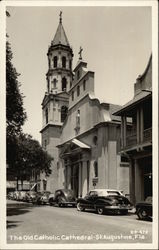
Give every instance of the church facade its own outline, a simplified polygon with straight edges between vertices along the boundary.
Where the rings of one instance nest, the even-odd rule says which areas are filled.
[[[48,71],[46,75],[47,81],[47,90],[42,102],[43,120],[43,126],[41,131],[43,148],[52,156],[52,173],[48,178],[45,173],[41,173],[39,186],[40,190],[47,190],[53,192],[59,188],[67,188],[72,189],[77,197],[84,196],[90,189],[97,188],[109,188],[122,190],[125,194],[129,194],[129,163],[119,155],[120,147],[120,129],[121,121],[119,117],[112,114],[120,107],[113,104],[102,102],[94,96],[94,72],[88,70],[86,62],[82,60],[82,48],[79,53],[79,60],[73,72],[72,69],[73,53],[64,30],[61,15],[59,24],[53,40],[47,54],[48,58]]]

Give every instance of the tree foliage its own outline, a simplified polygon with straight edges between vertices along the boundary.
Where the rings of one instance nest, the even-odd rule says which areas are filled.
[[[18,77],[19,75],[13,65],[12,62],[13,55],[11,49],[9,42],[7,42],[6,45],[6,113],[7,133],[7,163],[11,165],[13,164],[15,159],[16,145],[17,136],[21,133],[22,129],[22,125],[23,125],[26,119],[26,112],[24,111],[23,104],[23,96],[20,91],[20,84],[18,81]]]
[[[16,150],[17,150],[15,158],[14,166],[15,172],[17,176],[18,179],[21,180],[24,178],[24,175],[31,176],[33,170],[34,170],[38,173],[40,173],[40,171],[45,171],[46,175],[49,175],[51,172],[51,162],[52,160],[51,156],[49,156],[47,152],[43,150],[41,146],[37,140],[33,139],[31,135],[25,134],[21,134],[21,135],[17,137],[16,146]]]
[[[32,170],[36,170],[36,172],[43,170],[48,175],[52,172],[50,171],[52,158],[43,150],[38,141],[32,139],[31,135],[24,134],[22,131],[22,127],[27,118],[26,113],[23,106],[23,100],[24,96],[20,91],[20,84],[18,80],[19,75],[14,67],[12,62],[13,56],[9,42],[7,40],[6,45],[6,125],[7,139],[6,137],[7,143],[7,163],[9,168],[17,179],[22,180],[24,179],[24,176],[31,176]],[[10,16],[9,12],[6,12],[6,16]]]
[[[20,133],[21,132],[21,128],[24,123],[26,119],[26,112],[24,111],[23,104],[23,96],[20,92],[20,84],[18,81],[18,77],[19,75],[14,67],[12,63],[12,59],[13,57],[9,42],[7,42],[6,47],[6,91],[7,95],[6,99],[7,107],[6,113],[7,123],[7,134],[10,135],[16,135]]]

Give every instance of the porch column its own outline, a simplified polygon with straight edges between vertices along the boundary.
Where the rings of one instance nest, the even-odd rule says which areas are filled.
[[[87,183],[87,161],[83,161],[82,164],[82,194],[84,197],[87,193],[88,184]]]
[[[70,189],[71,189],[71,167],[70,163],[67,167],[67,188]]]
[[[143,112],[143,108],[141,105],[140,112],[140,136],[141,142],[143,142],[143,138],[144,124],[144,119],[143,114],[144,116]]]
[[[78,182],[79,188],[79,195],[78,193],[79,197],[82,197],[82,162],[80,162],[79,165],[79,184]]]
[[[126,117],[124,114],[123,119],[123,128],[124,132],[123,130],[124,135],[123,136],[124,138],[123,143],[124,141],[123,146],[126,147],[126,128],[127,122],[126,121]]]
[[[121,120],[121,148],[125,147],[124,146],[124,118],[122,115]]]
[[[140,111],[141,110],[137,109],[137,115],[136,119],[137,127],[137,144],[141,143],[140,142]]]
[[[137,159],[135,159],[135,193],[136,203],[142,200],[142,177],[141,166],[140,168],[139,163]]]
[[[129,181],[130,185],[129,183],[130,187],[129,185],[130,189],[130,200],[134,205],[135,203],[135,175],[134,160],[132,159],[130,160],[129,173]]]

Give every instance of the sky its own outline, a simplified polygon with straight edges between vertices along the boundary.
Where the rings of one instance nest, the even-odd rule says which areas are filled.
[[[88,63],[88,70],[95,72],[95,95],[106,102],[122,105],[129,101],[133,98],[134,90],[134,84],[138,75],[143,73],[147,65],[152,50],[151,7],[121,7],[117,6],[111,7],[106,6],[86,7],[79,6],[77,7],[52,6],[42,7],[27,7],[13,6],[7,8],[10,14],[6,21],[6,29],[9,36],[8,41],[10,42],[13,55],[13,64],[19,74],[20,72],[19,81],[21,85],[20,89],[24,96],[24,107],[27,113],[28,118],[23,128],[24,133],[28,133],[41,142],[41,136],[40,131],[42,128],[42,108],[41,104],[45,94],[46,88],[46,75],[48,68],[47,52],[55,33],[59,23],[59,14],[62,10],[62,22],[68,39],[74,53],[73,66],[77,65],[79,48],[82,46],[83,50],[82,58]]]

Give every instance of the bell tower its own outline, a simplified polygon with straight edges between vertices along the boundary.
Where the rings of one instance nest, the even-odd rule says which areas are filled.
[[[51,45],[48,50],[47,57],[48,55],[48,69],[49,67],[46,77],[47,75],[47,92],[50,93],[57,94],[63,92],[67,92],[72,84],[72,63],[73,53],[64,30],[62,23],[62,12],[60,12],[60,15],[59,24],[53,40],[51,43]]]
[[[48,70],[46,74],[46,80],[47,84],[44,98],[42,102],[42,119],[43,123],[41,132],[42,136],[42,145],[45,150],[53,157],[52,169],[52,173],[47,182],[46,189],[51,192],[58,188],[57,178],[58,180],[58,150],[56,146],[59,144],[60,140],[61,132],[61,128],[65,119],[67,115],[68,108],[69,102],[69,97],[68,90],[71,88],[73,79],[72,66],[73,53],[72,49],[69,44],[62,22],[62,12],[60,12],[59,19],[59,23],[54,37],[48,49],[47,58],[48,56]],[[40,186],[43,186],[42,182]],[[47,178],[44,176],[45,180]],[[40,189],[43,190],[43,188]]]

